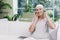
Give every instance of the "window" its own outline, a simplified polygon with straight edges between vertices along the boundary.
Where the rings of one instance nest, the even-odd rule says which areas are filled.
[[[35,7],[37,4],[43,4],[46,10],[50,10],[47,12],[52,13],[53,16],[53,20],[56,15],[55,15],[55,12],[57,8],[56,8],[56,6],[58,7],[59,5],[57,6],[58,3],[59,1],[56,0],[13,0],[13,5],[14,7],[13,8],[14,8],[14,12],[15,14],[21,14],[26,12],[34,12]],[[56,8],[56,9],[55,9]]]

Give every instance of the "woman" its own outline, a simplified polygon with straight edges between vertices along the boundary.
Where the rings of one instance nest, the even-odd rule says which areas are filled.
[[[48,27],[51,27],[49,28],[54,29],[55,28],[55,24],[53,23],[45,12],[43,5],[40,4],[36,6],[36,9],[34,15],[34,19],[29,29],[29,30],[32,34],[31,37],[35,38],[37,40],[49,40],[49,36]],[[32,40],[34,39],[29,39]]]

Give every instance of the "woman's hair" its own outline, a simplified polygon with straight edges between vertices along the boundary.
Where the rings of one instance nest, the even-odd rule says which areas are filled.
[[[40,4],[39,4],[35,6],[37,7],[35,8],[39,7],[43,9],[45,13],[45,11],[44,6]]]

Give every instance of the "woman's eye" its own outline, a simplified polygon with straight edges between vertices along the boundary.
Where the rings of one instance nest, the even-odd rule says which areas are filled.
[[[40,10],[41,10],[41,9],[40,8]]]

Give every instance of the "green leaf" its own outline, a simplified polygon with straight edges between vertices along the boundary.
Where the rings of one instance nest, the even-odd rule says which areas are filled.
[[[12,9],[11,5],[7,3],[4,3],[4,6],[9,8]]]

